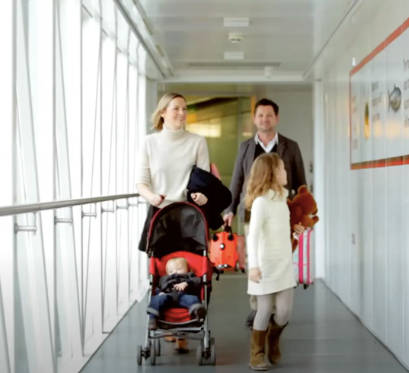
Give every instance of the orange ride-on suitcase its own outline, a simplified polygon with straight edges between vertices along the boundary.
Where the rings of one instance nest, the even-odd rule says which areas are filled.
[[[213,234],[210,244],[209,255],[210,253],[210,259],[217,268],[221,270],[240,270],[245,273],[245,260],[244,237],[233,234],[230,226],[225,226],[224,231]]]

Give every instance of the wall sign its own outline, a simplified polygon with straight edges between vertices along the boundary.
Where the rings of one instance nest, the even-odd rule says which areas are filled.
[[[381,167],[409,164],[409,18],[356,66],[350,72],[350,161],[351,169],[357,169]]]

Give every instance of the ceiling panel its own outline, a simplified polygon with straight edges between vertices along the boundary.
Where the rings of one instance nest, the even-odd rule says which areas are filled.
[[[316,54],[328,39],[352,2],[357,0],[140,0],[153,31],[154,40],[166,54],[170,61],[176,76],[200,71],[205,73],[204,69],[226,71],[226,62],[239,74],[246,74],[250,70],[261,71],[272,63],[278,63],[273,71],[281,74],[298,72],[301,76],[310,65]],[[249,17],[249,27],[226,28],[223,24],[223,17]],[[244,53],[244,60],[240,61],[224,61],[224,52],[233,52],[240,51]],[[229,32],[241,32],[244,40],[234,45],[228,38]]]

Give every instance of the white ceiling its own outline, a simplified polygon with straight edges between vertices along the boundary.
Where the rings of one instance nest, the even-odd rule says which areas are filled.
[[[279,82],[301,82],[307,79],[312,66],[332,37],[334,32],[353,5],[360,1],[354,0],[139,0],[146,14],[147,22],[151,28],[153,41],[164,53],[172,66],[172,73],[167,75],[164,81],[171,82],[221,82],[262,82],[267,80]],[[249,17],[249,26],[244,28],[226,28],[223,24],[223,17]],[[239,51],[244,52],[244,61],[224,61],[224,52]],[[241,43],[233,44],[228,39],[228,33],[233,31],[240,32],[245,37]],[[265,73],[265,66],[273,66],[268,77]]]

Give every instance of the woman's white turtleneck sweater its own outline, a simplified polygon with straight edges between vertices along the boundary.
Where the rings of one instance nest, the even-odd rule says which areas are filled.
[[[137,172],[136,183],[148,185],[153,193],[165,195],[165,199],[159,207],[163,207],[173,202],[183,201],[187,200],[186,188],[193,165],[209,171],[209,158],[207,144],[204,137],[188,132],[183,129],[179,130],[172,130],[165,127],[159,132],[155,133],[146,136],[144,145],[142,147]]]

